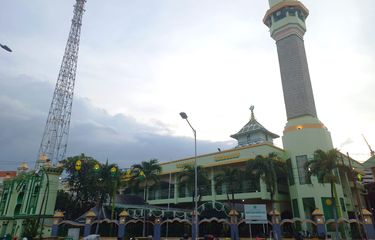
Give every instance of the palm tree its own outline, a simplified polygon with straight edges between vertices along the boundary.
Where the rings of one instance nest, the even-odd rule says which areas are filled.
[[[326,152],[319,149],[314,152],[314,159],[306,163],[305,167],[306,173],[306,177],[309,178],[312,176],[316,176],[319,182],[324,184],[325,182],[330,184],[331,191],[332,211],[335,221],[336,239],[338,239],[338,218],[337,214],[335,194],[336,190],[335,185],[338,181],[338,177],[335,175],[335,171],[337,170],[339,166],[337,161],[337,157],[339,152],[337,149],[332,149]],[[350,168],[344,170],[350,171]],[[340,165],[341,168],[346,166]]]
[[[184,183],[185,183],[189,192],[192,192],[192,201],[194,204],[195,188],[195,170],[194,165],[190,164],[183,166],[183,171],[178,174],[178,178],[179,184]],[[200,203],[202,196],[203,191],[203,187],[206,186],[210,184],[210,180],[206,172],[201,166],[197,166],[197,177],[198,193],[197,191],[198,198],[197,202]]]
[[[223,172],[220,173],[215,176],[215,190],[218,192],[220,188],[224,185],[226,186],[226,191],[228,202],[230,202],[232,209],[234,206],[234,199],[235,201],[234,195],[239,186],[239,183],[242,182],[243,178],[243,172],[237,168],[232,168],[227,167],[223,168]],[[231,198],[230,200],[229,194],[231,194]]]
[[[286,172],[286,167],[284,162],[278,157],[276,153],[271,153],[265,157],[261,155],[256,156],[256,158],[247,162],[247,171],[251,177],[251,175],[257,179],[261,179],[265,183],[270,194],[272,210],[273,213],[275,209],[274,204],[274,198],[277,188],[277,180],[279,176],[285,176]],[[275,221],[274,215],[272,215],[272,226]]]
[[[159,181],[159,177],[162,169],[157,159],[151,159],[148,161],[142,161],[141,164],[135,164],[131,167],[133,174],[132,172],[132,177],[129,179],[128,184],[134,188],[139,189],[139,188],[143,188],[144,194],[144,202],[147,203],[148,195],[148,188],[158,183]],[[143,228],[142,235],[145,236],[146,232],[146,214],[144,211],[144,215]]]
[[[136,164],[132,165],[132,170],[133,168],[134,175],[132,179],[130,179],[130,184],[134,187],[138,188],[142,188],[144,192],[144,201],[147,202],[147,198],[148,188],[158,183],[159,182],[159,178],[161,171],[161,167],[157,159],[151,159],[148,161],[142,161],[141,164]]]

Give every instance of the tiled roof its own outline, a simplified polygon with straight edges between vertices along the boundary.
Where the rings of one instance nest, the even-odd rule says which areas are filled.
[[[253,105],[250,109],[251,111],[251,118],[249,122],[238,132],[235,134],[234,134],[230,136],[237,139],[238,136],[245,135],[256,132],[263,132],[273,137],[274,138],[278,138],[279,136],[269,131],[258,122],[255,118],[253,110],[255,110],[254,109]]]
[[[4,178],[5,177],[9,176],[10,177],[14,177],[18,174],[17,173],[16,171],[0,171],[0,177]]]

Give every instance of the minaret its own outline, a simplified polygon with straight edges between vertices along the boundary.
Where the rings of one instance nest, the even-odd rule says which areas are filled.
[[[309,218],[311,213],[310,209],[312,206],[321,209],[327,215],[329,206],[325,204],[326,200],[330,195],[328,184],[323,185],[317,182],[315,177],[311,178],[312,183],[306,179],[305,163],[313,158],[315,151],[319,149],[326,151],[333,148],[333,146],[330,134],[326,127],[320,122],[317,116],[305,50],[303,37],[306,30],[305,21],[309,13],[308,9],[300,2],[295,0],[269,0],[270,9],[266,13],[263,21],[270,29],[270,35],[276,41],[286,112],[288,121],[284,129],[282,140],[284,148],[287,152],[290,158],[290,163],[288,167],[293,174],[294,181],[289,183],[290,195],[294,217]],[[342,188],[337,188],[337,193],[338,197],[343,198]]]
[[[308,67],[303,38],[306,31],[305,20],[310,12],[307,9],[301,2],[293,0],[269,0],[271,8],[267,12],[263,21],[270,29],[271,36],[276,42],[278,54],[286,111],[288,120],[294,118],[306,115],[317,116]]]

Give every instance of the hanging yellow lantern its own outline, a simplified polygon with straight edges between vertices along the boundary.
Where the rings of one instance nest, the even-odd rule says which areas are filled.
[[[75,164],[75,169],[76,171],[80,171],[81,169],[81,164],[82,164],[81,160],[77,160]]]

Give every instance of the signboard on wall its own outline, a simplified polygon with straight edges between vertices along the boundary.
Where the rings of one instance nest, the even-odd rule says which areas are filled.
[[[245,204],[244,206],[245,218],[247,222],[258,223],[266,223],[267,221],[267,214],[266,205],[264,204]]]

